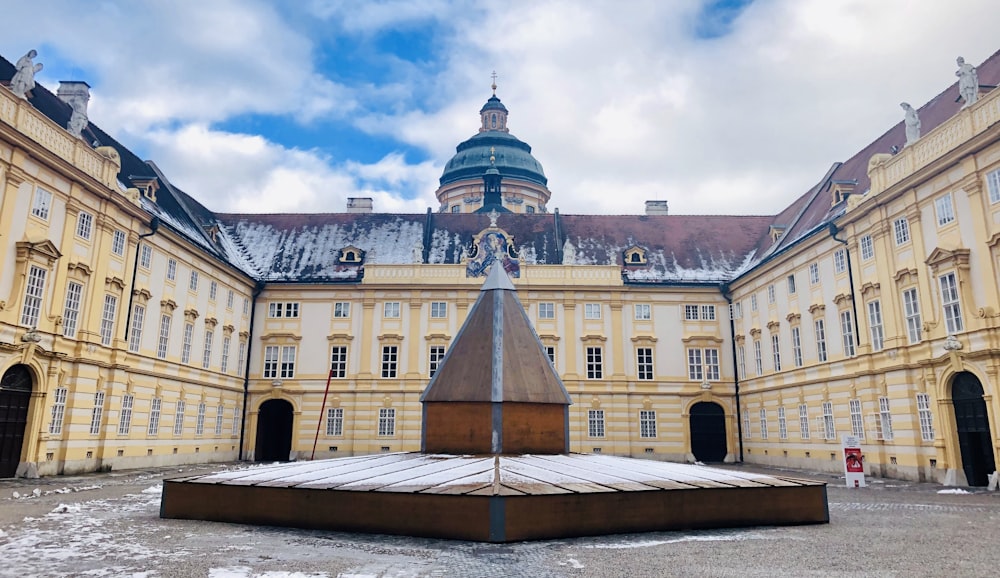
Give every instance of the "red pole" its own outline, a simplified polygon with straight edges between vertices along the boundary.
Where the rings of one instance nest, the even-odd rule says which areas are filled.
[[[333,372],[332,367],[328,375],[328,379],[327,381],[316,430],[312,452],[310,460],[313,461],[315,457],[316,447],[318,442],[318,438],[323,421],[326,403]]]

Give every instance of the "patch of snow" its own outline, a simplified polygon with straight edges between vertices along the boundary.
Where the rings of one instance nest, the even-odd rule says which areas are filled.
[[[141,493],[146,494],[158,494],[156,495],[162,494],[163,487],[161,483],[157,485],[151,486],[141,491]]]
[[[589,549],[627,549],[644,548],[677,543],[694,542],[739,541],[754,539],[768,539],[763,534],[749,532],[722,532],[718,533],[710,533],[685,535],[674,538],[659,540],[641,539],[584,545],[583,547]]]
[[[944,489],[937,492],[939,494],[946,494],[967,495],[972,493],[960,488],[954,488],[950,489]]]
[[[81,506],[78,504],[63,504],[61,503],[54,509],[49,514],[62,514],[66,513],[75,514],[81,512]]]
[[[211,568],[208,575],[209,578],[329,578],[329,574],[323,572],[317,573],[311,573],[280,571],[272,571],[254,572],[252,568],[241,566],[233,567]]]
[[[573,558],[569,558],[565,561],[558,562],[558,565],[563,566],[569,566],[575,569],[581,569],[585,568],[585,565],[581,563],[577,560]]]

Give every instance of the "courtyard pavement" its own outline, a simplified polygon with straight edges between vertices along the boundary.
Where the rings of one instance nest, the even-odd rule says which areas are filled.
[[[839,477],[805,472],[780,472],[829,482],[830,525],[648,533],[496,545],[403,537],[368,535],[159,519],[162,479],[248,466],[239,463],[124,471],[77,476],[0,480],[0,576],[40,576],[268,578],[471,577],[856,576],[997,576],[1000,562],[1000,493],[949,489],[938,485],[871,479],[869,488],[847,490]]]

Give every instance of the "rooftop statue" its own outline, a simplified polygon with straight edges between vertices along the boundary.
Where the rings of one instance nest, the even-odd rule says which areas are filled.
[[[32,49],[18,60],[15,66],[16,70],[10,82],[10,89],[17,96],[23,99],[27,98],[27,92],[31,91],[35,86],[34,75],[41,71],[43,67],[42,63],[34,64],[33,60],[37,55],[36,50]]]
[[[916,142],[920,137],[921,122],[918,113],[909,103],[904,102],[899,105],[905,112],[904,123],[905,127],[906,143],[907,146]]]
[[[967,107],[976,102],[978,98],[979,86],[978,74],[975,67],[965,62],[964,57],[957,57],[957,63],[959,67],[955,74],[959,77],[959,92],[965,103],[962,108]]]
[[[82,132],[88,125],[88,118],[83,103],[77,102],[72,107],[72,114],[67,126],[67,130],[74,136],[78,138],[82,138]]]

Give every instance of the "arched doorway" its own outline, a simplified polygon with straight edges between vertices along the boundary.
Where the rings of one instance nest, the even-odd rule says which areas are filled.
[[[970,486],[987,486],[989,474],[996,470],[986,403],[983,397],[984,391],[978,378],[973,373],[963,372],[956,375],[952,383],[952,397],[954,406],[960,452],[965,475]]]
[[[33,380],[31,372],[26,365],[18,364],[8,369],[0,379],[0,478],[13,477],[16,473],[20,458],[27,422],[29,404],[31,396]]]
[[[255,461],[289,461],[291,451],[293,420],[293,407],[288,401],[277,399],[272,399],[262,403],[258,414],[255,453]]]
[[[691,450],[697,460],[703,462],[720,462],[725,459],[727,452],[726,430],[724,410],[719,404],[712,402],[697,402],[690,408],[690,428]]]

